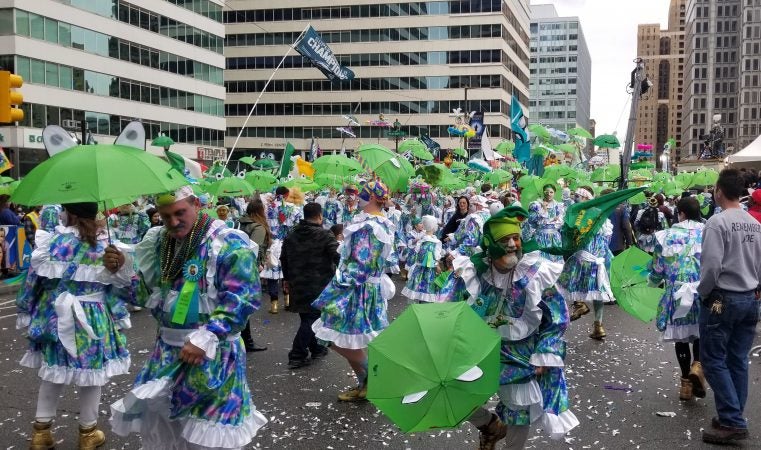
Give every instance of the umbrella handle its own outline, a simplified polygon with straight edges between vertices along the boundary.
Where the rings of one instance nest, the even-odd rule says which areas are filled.
[[[113,244],[110,231],[109,221],[107,215],[106,217],[106,227],[107,229],[108,243],[110,247]],[[106,204],[105,200],[103,203],[104,207],[104,213],[108,212],[107,211]]]

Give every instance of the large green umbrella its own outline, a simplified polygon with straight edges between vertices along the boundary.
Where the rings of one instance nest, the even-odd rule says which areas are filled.
[[[468,151],[463,148],[459,147],[452,150],[452,153],[455,155],[467,158],[468,156]]]
[[[278,168],[279,164],[273,159],[268,157],[266,158],[259,159],[250,164],[253,168],[261,169],[268,169],[266,170]]]
[[[435,158],[428,149],[426,145],[417,139],[408,139],[399,144],[398,153],[403,154],[409,152],[413,156],[418,159],[426,161],[431,161]]]
[[[0,195],[12,195],[15,191],[21,181],[19,180],[15,180],[9,183],[0,185]]]
[[[455,191],[464,189],[468,186],[468,182],[460,178],[455,176],[450,176],[452,177],[447,177],[443,180],[439,182],[438,187],[446,191]]]
[[[332,175],[340,177],[344,177],[357,175],[363,171],[361,164],[357,160],[341,155],[326,155],[318,158],[311,164],[316,174],[321,174]]]
[[[315,183],[322,187],[330,187],[337,190],[341,190],[345,184],[352,182],[354,177],[341,177],[336,175],[324,174],[316,174],[314,178]]]
[[[503,156],[511,156],[515,148],[515,142],[508,140],[502,140],[494,149],[498,153]]]
[[[433,186],[439,186],[443,182],[454,177],[450,170],[445,165],[438,163],[437,163],[420,166],[416,169],[416,175],[422,176],[427,183]]]
[[[468,170],[468,168],[467,164],[461,161],[454,161],[451,166],[450,170]]]
[[[246,173],[245,179],[255,190],[262,192],[269,192],[278,185],[276,177],[269,172],[261,170],[254,170]]]
[[[256,190],[249,182],[242,178],[235,176],[230,177],[224,177],[211,183],[207,190],[208,193],[214,196],[221,197],[245,197],[254,194]]]
[[[618,255],[612,260],[610,274],[611,289],[618,304],[624,311],[644,322],[648,322],[654,319],[657,313],[657,309],[664,290],[648,286],[648,263],[653,259],[650,255],[637,247],[633,246]]]
[[[246,164],[250,166],[254,164],[256,160],[252,157],[250,156],[240,157],[239,161]]]
[[[712,186],[716,184],[719,175],[717,171],[713,169],[709,169],[701,168],[694,174],[688,187],[701,186]]]
[[[593,139],[593,136],[588,131],[583,128],[579,127],[575,127],[568,130],[565,132],[569,135],[587,139]]]
[[[670,173],[666,172],[656,172],[653,176],[653,181],[656,182],[666,183],[672,181],[673,177]]]
[[[499,387],[500,359],[500,337],[482,321],[466,302],[411,305],[385,330],[369,344],[368,381],[367,398],[406,433],[435,429],[456,427],[469,418],[475,409],[487,402]]]
[[[511,173],[505,170],[501,169],[495,169],[489,174],[488,174],[483,178],[490,183],[495,186],[501,185],[510,181],[513,177]]]
[[[594,145],[601,148],[611,148],[615,149],[620,147],[620,143],[618,139],[615,135],[604,135],[597,136],[594,140]]]
[[[575,145],[568,143],[563,143],[556,146],[556,149],[563,152],[564,153],[574,153],[578,151],[577,147]]]
[[[692,180],[694,176],[694,173],[688,172],[680,172],[675,176],[675,180],[678,184],[680,186],[685,189],[689,188],[692,184]]]
[[[576,170],[563,164],[556,164],[545,167],[543,177],[557,181],[562,178],[567,179],[578,178],[578,174]]]
[[[529,124],[527,128],[531,135],[543,139],[549,140],[551,137],[551,135],[547,128],[539,124],[533,123],[535,124]]]
[[[320,186],[316,183],[310,179],[305,177],[298,177],[283,183],[283,186],[290,188],[297,187],[303,192],[310,192],[319,190]]]
[[[392,192],[402,192],[406,191],[409,178],[414,175],[414,169],[408,161],[385,147],[377,144],[362,144],[356,151],[360,163],[369,171],[373,173],[381,179]]]
[[[14,182],[15,180],[14,178],[6,176],[0,176],[0,184],[8,184]]]
[[[20,183],[13,194],[12,199],[14,203],[26,205],[61,204],[83,202],[101,202],[117,198],[136,198],[140,196],[173,191],[188,184],[187,180],[167,162],[142,150],[131,147],[119,145],[95,144],[97,145],[81,145],[62,151],[35,167]]]
[[[591,175],[590,180],[594,182],[613,182],[621,176],[621,168],[619,165],[610,164],[598,168],[593,171]]]

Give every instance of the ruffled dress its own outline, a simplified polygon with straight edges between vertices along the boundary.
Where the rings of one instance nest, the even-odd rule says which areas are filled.
[[[356,203],[351,209],[347,204],[342,204],[340,214],[340,224],[344,224],[345,226],[351,224],[355,216],[356,216],[362,211]]]
[[[547,247],[560,246],[562,242],[560,230],[564,221],[565,208],[563,204],[556,201],[550,202],[546,208],[541,200],[536,200],[529,205],[527,224],[523,227],[522,240],[527,241],[534,239],[540,247]],[[563,262],[562,256],[549,254],[542,252],[544,258],[554,262]]]
[[[568,394],[564,371],[564,361],[566,354],[566,343],[563,336],[569,322],[568,310],[564,300],[554,287],[563,266],[546,260],[537,252],[525,254],[512,273],[501,274],[491,269],[479,276],[469,258],[459,257],[454,261],[454,267],[461,276],[471,297],[469,301],[473,308],[501,337],[501,366],[498,413],[502,421],[508,425],[529,425],[539,420],[545,432],[553,439],[560,439],[580,423],[569,407]],[[534,374],[537,367],[547,367],[546,371],[541,375]]]
[[[354,349],[363,349],[384,329],[388,326],[387,303],[395,294],[395,285],[385,273],[389,268],[389,264],[394,258],[394,226],[387,218],[362,212],[354,218],[353,222],[344,229],[344,241],[341,247],[341,260],[334,277],[311,306],[321,312],[321,316],[311,326],[317,338],[343,348]]]
[[[558,280],[557,289],[567,301],[578,302],[586,302],[601,301],[605,303],[611,303],[615,301],[610,284],[609,273],[613,255],[609,248],[609,245],[613,230],[612,223],[607,219],[602,227],[588,242],[584,248],[574,253],[566,262]]]
[[[264,263],[264,268],[260,274],[260,278],[277,280],[282,279],[282,269],[280,261],[280,257],[282,252],[282,243],[291,228],[303,219],[303,212],[301,208],[289,202],[284,202],[276,201],[269,204],[266,210],[267,220],[272,233],[272,241],[268,251],[268,256],[262,259]]]
[[[326,200],[323,209],[323,228],[330,229],[334,225],[341,223],[340,221],[342,212],[342,206],[340,202],[335,198],[331,197]]]
[[[435,281],[437,274],[436,268],[439,260],[443,257],[442,243],[434,236],[430,236],[426,235],[418,241],[417,245],[408,262],[410,262],[408,280],[401,293],[412,301],[431,302],[439,302],[439,289],[436,285]]]
[[[668,229],[655,233],[656,244],[650,269],[650,283],[656,285],[665,280],[665,292],[658,306],[656,320],[656,327],[662,334],[662,340],[669,342],[690,342],[700,337],[698,323],[700,304],[697,288],[700,277],[700,262],[704,224],[693,221],[683,221]]]
[[[479,213],[471,213],[459,222],[460,223],[449,242],[449,253],[456,257],[461,256],[470,257],[480,252],[480,245],[483,235],[483,228],[485,221],[484,216]],[[456,271],[452,271],[443,284],[439,293],[439,298],[441,302],[463,301],[468,292],[464,288],[462,279],[456,275]]]
[[[138,265],[151,294],[145,305],[158,322],[156,343],[150,357],[138,374],[132,391],[124,398],[112,404],[112,429],[117,435],[125,436],[132,432],[141,433],[145,450],[186,449],[192,445],[223,449],[237,449],[249,444],[267,420],[253,405],[246,375],[246,354],[240,334],[249,317],[260,305],[261,290],[256,265],[257,246],[243,232],[226,227],[222,221],[215,220],[191,258],[199,262],[198,296],[190,308],[184,323],[176,324],[172,320],[184,279],[181,274],[169,286],[161,286],[159,253],[166,234],[164,227],[151,228],[135,251]],[[181,348],[187,341],[205,351],[205,361],[199,366],[184,366],[179,359]]]
[[[22,366],[37,369],[42,380],[58,384],[72,384],[80,386],[104,386],[111,377],[128,373],[130,365],[130,355],[127,349],[126,338],[121,330],[131,327],[126,305],[131,297],[133,269],[132,258],[127,247],[117,241],[112,243],[125,254],[125,265],[114,275],[103,266],[104,249],[109,245],[106,233],[101,233],[94,248],[80,240],[78,228],[58,226],[53,234],[39,229],[35,236],[37,247],[32,254],[29,272],[16,300],[18,311],[16,328],[27,329],[30,346],[20,362]]]

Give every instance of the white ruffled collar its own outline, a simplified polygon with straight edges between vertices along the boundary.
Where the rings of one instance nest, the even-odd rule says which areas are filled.
[[[73,226],[65,226],[59,225],[55,227],[55,233],[61,235],[65,235],[67,234],[75,236],[78,240],[80,237],[80,233],[78,228]],[[109,239],[108,233],[106,229],[102,228],[98,230],[97,239],[99,240],[108,241]],[[112,233],[111,241],[117,240]]]
[[[701,222],[689,220],[685,220],[678,223],[673,226],[675,228],[679,228],[687,230],[700,230],[704,228],[704,224]]]

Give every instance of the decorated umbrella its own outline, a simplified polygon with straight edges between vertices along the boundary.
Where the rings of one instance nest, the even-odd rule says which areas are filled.
[[[562,164],[557,164],[545,167],[543,177],[556,181],[562,178],[567,179],[572,179],[578,178],[578,172],[572,168],[566,165]]]
[[[349,183],[353,183],[354,177],[342,177],[334,175],[326,174],[317,174],[314,179],[315,183],[322,187],[330,187],[336,190],[341,190],[345,184]]]
[[[248,165],[251,166],[255,163],[256,159],[250,156],[246,156],[241,158],[240,157],[239,161]]]
[[[494,150],[501,155],[507,157],[511,156],[515,148],[515,142],[508,140],[503,140],[496,146]]]
[[[218,176],[227,177],[233,176],[232,172],[226,167],[224,161],[214,161],[211,167],[207,170],[205,174],[205,178],[211,182],[218,180]]]
[[[503,168],[507,170],[517,170],[522,168],[522,165],[517,161],[514,160],[510,161],[506,161],[502,163],[502,168]]]
[[[572,144],[568,143],[562,143],[558,145],[557,144],[556,149],[563,152],[564,153],[574,153],[578,150],[576,146]]]
[[[402,192],[406,191],[408,181],[410,177],[414,175],[414,169],[408,161],[385,147],[378,144],[363,144],[358,148],[356,152],[361,164],[369,171],[373,173],[381,179],[392,192]]]
[[[432,161],[434,158],[430,151],[428,149],[426,145],[417,139],[408,139],[399,144],[398,153],[402,154],[409,153],[416,158],[421,160],[428,161]]]
[[[539,124],[535,123],[534,124],[530,124],[527,128],[531,135],[548,141],[551,137],[551,135],[547,128]]]
[[[464,189],[468,186],[468,182],[458,177],[452,176],[451,177],[447,177],[443,180],[439,182],[438,186],[439,188],[449,192]]]
[[[223,177],[216,181],[212,182],[206,190],[211,195],[218,197],[246,197],[254,194],[256,190],[249,182],[242,178],[235,176],[230,177]]]
[[[162,133],[152,140],[151,145],[154,146],[163,148],[164,150],[168,150],[175,142],[168,136]]]
[[[502,169],[496,169],[489,174],[485,176],[485,180],[495,186],[498,186],[508,182],[513,179],[512,173]]]
[[[283,186],[290,188],[298,187],[302,192],[310,192],[319,190],[320,186],[316,183],[307,177],[302,176],[290,180],[284,183],[283,182]]]
[[[610,272],[611,289],[618,304],[624,311],[644,322],[649,322],[656,317],[658,306],[665,290],[648,286],[648,263],[652,260],[652,256],[637,247],[633,246],[618,255],[612,260]]]
[[[433,186],[438,186],[442,183],[455,178],[449,169],[444,164],[437,163],[421,166],[417,168],[415,173],[420,176],[429,184]]]
[[[601,148],[611,148],[615,149],[620,147],[620,143],[618,139],[615,135],[604,134],[599,136],[594,139],[594,145]]]
[[[463,148],[459,147],[452,150],[452,153],[455,155],[467,158],[468,156],[468,151]]]
[[[667,172],[656,172],[653,176],[653,181],[655,182],[659,182],[664,183],[669,182],[673,180],[673,176]]]
[[[675,180],[682,188],[686,189],[693,185],[692,180],[694,176],[694,173],[688,172],[680,172],[675,176]]]
[[[312,163],[312,167],[315,171],[316,174],[325,174],[341,177],[354,176],[364,171],[361,165],[357,160],[341,155],[326,155],[318,158]]]
[[[254,170],[246,173],[246,174],[244,179],[255,189],[260,192],[269,192],[278,185],[276,177],[269,172],[261,170]]]
[[[444,428],[455,428],[468,419],[475,409],[489,400],[499,387],[500,339],[465,302],[411,305],[385,330],[368,345],[368,385],[367,398],[406,433]]]
[[[613,182],[621,176],[621,168],[619,165],[609,164],[608,165],[598,168],[593,171],[591,175],[590,180],[594,182]]]
[[[467,164],[461,161],[454,161],[451,166],[450,169],[454,171],[455,170],[467,170],[468,168]]]
[[[719,175],[717,171],[713,169],[709,169],[701,168],[694,174],[692,178],[688,187],[702,186],[712,186],[716,184]]]
[[[589,139],[593,139],[593,136],[588,131],[583,128],[579,127],[575,127],[568,130],[567,129],[567,134],[571,136],[575,136],[580,138]]]
[[[265,158],[259,159],[250,164],[251,166],[257,169],[270,170],[279,167],[279,165],[273,158]]]

